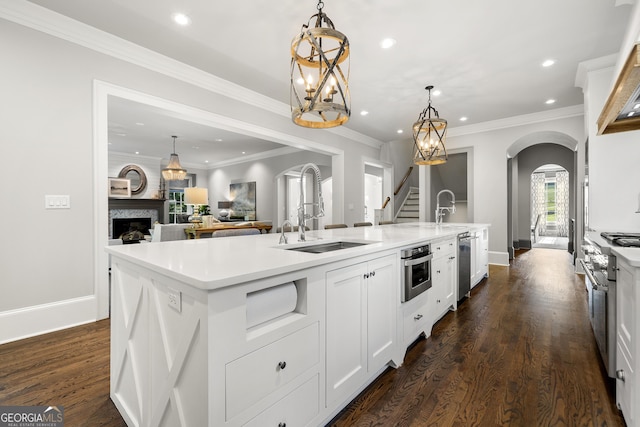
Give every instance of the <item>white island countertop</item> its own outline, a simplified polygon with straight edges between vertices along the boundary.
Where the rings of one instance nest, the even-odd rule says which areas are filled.
[[[279,245],[280,234],[274,233],[257,235],[199,239],[114,246],[105,248],[112,257],[123,259],[204,290],[212,290],[302,269],[310,268],[338,261],[392,249],[397,249],[440,238],[453,237],[463,231],[490,226],[486,224],[444,224],[438,227],[433,223],[402,223],[389,225],[310,231],[306,232],[307,242],[298,242],[298,232],[285,233],[290,244]],[[332,241],[373,242],[365,245],[323,253],[310,253],[286,250],[287,247],[305,246]]]

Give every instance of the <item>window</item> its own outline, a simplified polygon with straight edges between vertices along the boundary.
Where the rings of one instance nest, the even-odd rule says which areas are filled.
[[[168,192],[169,208],[169,223],[179,223],[185,220],[181,221],[181,215],[192,214],[192,208],[187,206],[184,202],[184,188],[195,186],[195,180],[196,176],[193,174],[187,174],[186,178],[182,180],[167,181],[166,184],[169,188]]]
[[[545,181],[546,208],[546,220],[547,224],[556,222],[556,182],[555,177],[551,178],[547,178]]]

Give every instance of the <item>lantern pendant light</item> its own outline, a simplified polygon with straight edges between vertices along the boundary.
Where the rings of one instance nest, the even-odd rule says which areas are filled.
[[[179,158],[175,151],[175,141],[178,136],[172,136],[173,140],[173,151],[170,157],[169,163],[166,168],[162,169],[162,174],[163,178],[167,181],[177,180],[181,180],[185,179],[187,172],[184,168],[180,165]]]
[[[339,126],[347,122],[350,116],[350,95],[348,83],[349,73],[349,41],[345,35],[336,30],[331,20],[323,11],[324,3],[320,0],[317,5],[318,13],[312,16],[307,24],[303,25],[300,34],[293,39],[291,46],[291,78],[290,89],[292,117],[293,122],[300,126],[312,128],[327,128]],[[310,23],[315,17],[315,26],[310,28]]]
[[[447,126],[447,121],[440,118],[438,112],[431,104],[431,91],[434,87],[430,85],[425,88],[429,93],[428,107],[422,111],[418,119],[413,126],[414,152],[414,163],[418,165],[436,165],[445,163],[448,158],[445,145]],[[432,118],[432,111],[434,115]]]

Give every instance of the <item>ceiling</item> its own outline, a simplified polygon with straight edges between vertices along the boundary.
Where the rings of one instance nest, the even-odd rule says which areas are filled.
[[[179,156],[183,166],[207,167],[254,158],[258,156],[281,153],[285,146],[270,141],[212,127],[189,120],[172,112],[160,108],[121,98],[110,96],[108,102],[108,129],[109,151],[121,153],[168,159],[169,154],[173,152],[173,135],[177,136],[175,149]]]
[[[528,1],[498,0],[468,1],[404,0],[400,2],[377,0],[325,1],[324,11],[351,43],[350,82],[352,116],[346,127],[381,141],[411,138],[411,125],[427,105],[426,84],[434,85],[441,95],[432,97],[433,104],[451,128],[583,104],[582,90],[574,85],[578,63],[616,53],[621,45],[631,8],[627,0],[546,0]],[[29,0],[35,3],[288,104],[290,77],[290,42],[316,11],[316,1],[286,1],[216,2],[208,0]],[[109,112],[115,119],[110,125],[110,139],[122,150],[116,134],[127,134],[130,141],[136,132],[148,133],[146,150],[153,147],[156,151],[144,154],[167,157],[172,142],[165,135],[184,132],[184,145],[178,140],[177,152],[188,160],[190,147],[200,147],[196,160],[206,159],[213,163],[230,158],[234,151],[247,151],[261,147],[271,150],[277,145],[192,125],[193,132],[166,129],[150,132],[151,127],[167,124],[166,119],[152,118],[158,111],[139,109],[140,117],[133,122],[115,106]],[[191,18],[191,26],[180,27],[171,20],[175,12],[183,12]],[[396,45],[389,49],[382,49],[379,44],[384,37],[396,39]],[[205,144],[214,144],[209,155],[202,155]],[[548,68],[541,65],[546,59],[554,59],[556,63]],[[227,146],[217,144],[215,139],[223,139]],[[122,104],[122,109],[138,107]]]

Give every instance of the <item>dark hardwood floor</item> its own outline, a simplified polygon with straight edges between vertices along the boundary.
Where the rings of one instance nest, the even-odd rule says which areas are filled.
[[[456,312],[450,312],[436,325],[430,338],[417,341],[407,353],[404,365],[398,369],[389,369],[343,411],[330,425],[339,426],[623,426],[624,422],[615,407],[612,384],[605,379],[587,317],[586,294],[581,276],[573,274],[567,252],[549,249],[536,249],[518,254],[511,267],[491,267],[490,278],[474,289],[470,300],[465,301]],[[65,426],[125,426],[124,422],[109,397],[109,321],[106,320],[0,346],[0,405],[59,405],[65,408]]]
[[[435,326],[429,339],[418,341],[408,352],[403,366],[397,370],[389,369],[332,421],[333,426],[625,426],[615,405],[613,380],[606,379],[588,319],[586,293],[582,276],[574,274],[568,252],[551,249],[535,249],[519,252],[510,267],[490,266],[490,277],[472,291],[471,299],[464,301],[456,312],[450,312]]]
[[[127,426],[109,397],[109,359],[110,327],[109,320],[101,321],[6,344],[0,346],[0,406],[14,405],[25,406],[64,406],[64,426],[69,427],[81,426],[86,427],[100,426],[121,427]]]

